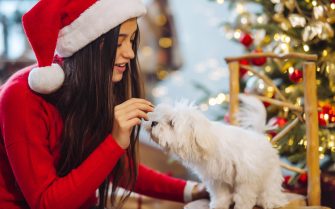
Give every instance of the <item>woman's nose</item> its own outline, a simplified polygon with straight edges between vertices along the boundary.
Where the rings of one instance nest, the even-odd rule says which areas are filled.
[[[132,47],[132,44],[127,44],[124,48],[123,52],[123,56],[128,59],[133,59],[135,56],[135,54]]]

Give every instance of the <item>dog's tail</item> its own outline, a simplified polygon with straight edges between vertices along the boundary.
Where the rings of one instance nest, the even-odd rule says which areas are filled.
[[[263,104],[257,97],[249,95],[243,94],[239,94],[239,100],[241,101],[239,111],[235,116],[239,126],[243,127],[243,128],[255,130],[262,133],[268,130],[274,129],[276,127],[272,124],[266,124],[266,110],[264,105]]]

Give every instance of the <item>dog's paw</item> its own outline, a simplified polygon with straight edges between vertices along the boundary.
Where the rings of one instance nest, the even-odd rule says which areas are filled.
[[[210,209],[229,209],[229,204],[217,202],[211,201],[209,205]]]

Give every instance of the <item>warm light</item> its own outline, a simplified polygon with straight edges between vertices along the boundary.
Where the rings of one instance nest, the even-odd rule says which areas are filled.
[[[264,17],[263,16],[259,16],[258,18],[257,16],[257,21],[259,24],[263,24],[264,22]]]
[[[333,9],[334,11],[335,7],[335,3],[331,3],[330,5],[331,9]]]
[[[320,154],[319,158],[322,159],[324,159],[325,155],[324,154]]]
[[[319,67],[317,67],[317,72],[320,72],[321,70],[321,68]]]
[[[218,5],[219,4],[223,4],[224,2],[224,0],[217,0]]]
[[[259,83],[259,87],[258,85],[259,89],[263,90],[265,87],[264,83]]]
[[[294,71],[294,66],[293,68],[292,66],[288,68],[289,73],[292,74]]]
[[[303,45],[303,48],[305,52],[308,52],[310,49],[311,48],[307,45]]]
[[[329,119],[329,114],[325,114],[323,115],[324,117],[323,116],[324,120],[328,121]]]
[[[281,40],[280,39],[280,34],[276,33],[274,36],[274,40],[277,41]]]
[[[222,104],[225,100],[226,102],[226,95],[222,93],[218,94],[218,96],[216,98],[216,99],[218,103],[218,104]]]
[[[292,146],[294,142],[294,140],[293,139],[289,139],[288,144],[290,146]]]
[[[254,74],[252,72],[248,71],[247,75],[249,76],[253,76]]]
[[[322,152],[324,148],[323,147],[319,147],[319,151]]]
[[[163,37],[159,39],[159,45],[163,48],[170,48],[172,45],[172,39],[168,37]]]
[[[214,98],[210,98],[208,102],[209,104],[209,105],[213,106],[217,104],[216,101],[216,99]]]
[[[168,74],[169,73],[165,70],[159,70],[156,74],[159,80],[161,80],[165,79]]]
[[[328,51],[327,50],[323,50],[322,53],[322,54],[325,58],[328,54]]]
[[[317,1],[313,0],[312,3],[312,4],[314,7],[317,6]]]
[[[237,29],[234,33],[234,38],[236,39],[240,39],[241,35],[241,30]]]
[[[239,14],[243,13],[244,11],[245,13],[245,8],[243,4],[239,3],[237,3],[236,8],[236,12]]]
[[[302,103],[302,98],[300,97],[299,96],[296,100],[296,103],[299,107]]]
[[[269,72],[268,73],[272,71],[272,68],[270,66],[266,66],[265,68],[265,72]]]
[[[156,24],[159,26],[164,26],[166,24],[167,20],[166,16],[164,15],[158,15],[156,20]]]

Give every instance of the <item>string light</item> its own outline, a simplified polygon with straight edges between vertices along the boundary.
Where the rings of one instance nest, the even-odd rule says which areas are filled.
[[[324,159],[325,156],[322,152],[322,155],[321,153],[319,157],[321,160]]]
[[[303,44],[303,48],[305,52],[307,52],[311,49],[310,48],[309,46],[305,44],[304,46]]]
[[[225,94],[221,93],[216,97],[216,99],[218,104],[221,104],[226,101],[226,97],[227,98]]]
[[[241,35],[241,30],[237,29],[234,33],[234,38],[236,39],[240,39]]]
[[[209,105],[213,106],[217,104],[216,101],[216,99],[214,98],[210,98],[208,102],[209,104]]]
[[[312,4],[314,7],[317,6],[317,1],[313,0],[312,3]]]
[[[170,48],[172,45],[172,39],[168,37],[163,37],[159,39],[159,45],[163,48]]]
[[[327,55],[328,57],[328,51],[326,49],[322,51],[322,56],[326,57]]]

